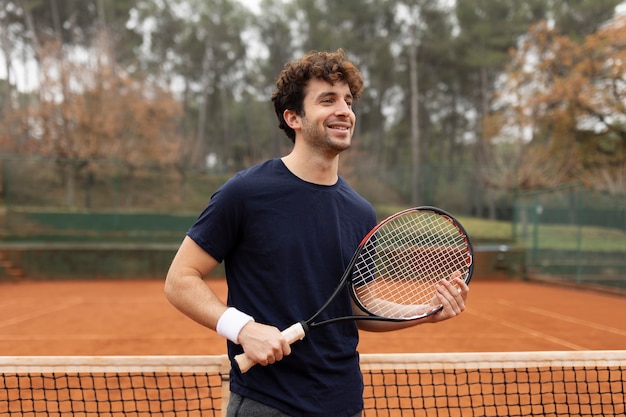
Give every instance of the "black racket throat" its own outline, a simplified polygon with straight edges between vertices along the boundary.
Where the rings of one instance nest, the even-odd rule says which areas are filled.
[[[313,321],[299,321],[306,335],[314,328],[345,321],[370,321],[393,322],[401,322],[421,320],[436,314],[442,311],[445,306],[440,305],[435,308],[421,315],[409,319],[403,318],[395,318],[372,315],[352,315],[332,318],[317,322]]]

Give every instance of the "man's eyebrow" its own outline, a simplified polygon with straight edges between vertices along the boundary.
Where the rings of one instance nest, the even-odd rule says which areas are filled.
[[[327,97],[334,97],[340,95],[336,92],[332,91],[324,91],[317,96],[317,100],[321,100]],[[350,93],[348,93],[343,97],[349,99],[353,99],[353,95]]]

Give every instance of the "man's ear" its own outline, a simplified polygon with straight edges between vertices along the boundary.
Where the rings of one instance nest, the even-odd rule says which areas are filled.
[[[285,110],[283,113],[283,117],[287,125],[294,130],[298,130],[301,126],[301,119],[296,113],[294,110]]]

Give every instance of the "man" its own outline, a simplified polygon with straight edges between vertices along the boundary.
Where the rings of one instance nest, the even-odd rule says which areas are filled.
[[[291,347],[279,331],[313,314],[332,293],[360,240],[377,223],[373,207],[353,190],[338,174],[339,154],[350,147],[356,119],[352,106],[362,93],[363,81],[357,68],[339,50],[333,53],[314,52],[286,64],[278,79],[272,99],[280,126],[294,144],[292,151],[284,157],[269,160],[235,175],[216,192],[183,241],[168,272],[165,289],[168,300],[192,319],[228,338],[229,358],[243,352],[258,365],[243,375],[235,365],[230,375],[231,393],[227,416],[291,416],[348,417],[361,415],[363,382],[359,367],[357,323],[350,321],[321,327]],[[469,287],[456,277],[452,282],[442,281],[437,296],[444,309],[433,317],[420,321],[396,323],[364,321],[358,323],[360,329],[375,331],[387,331],[429,322],[437,322],[456,316],[464,310]],[[223,304],[203,279],[224,260],[228,290],[228,306]],[[354,307],[347,290],[329,308],[328,317],[350,315]]]

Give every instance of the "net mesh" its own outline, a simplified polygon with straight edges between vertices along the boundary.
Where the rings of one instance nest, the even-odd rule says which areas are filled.
[[[226,387],[229,365],[225,356],[210,357],[30,357],[4,358],[0,366],[0,416],[200,416],[219,416]]]
[[[443,279],[448,279],[456,273],[468,282],[471,273],[472,257],[472,250],[466,235],[453,219],[436,211],[428,209],[410,209],[393,216],[381,223],[365,242],[353,269],[352,285],[361,307],[372,314],[389,318],[414,318],[430,310],[429,302],[434,299],[436,292],[436,284]]]
[[[544,352],[433,354],[364,354],[361,361],[365,384],[364,397],[364,416],[595,416],[617,416],[626,414],[626,351],[588,351],[584,352]],[[0,357],[0,417],[13,416],[224,416],[228,397],[228,378],[229,364],[226,356],[153,357]]]

